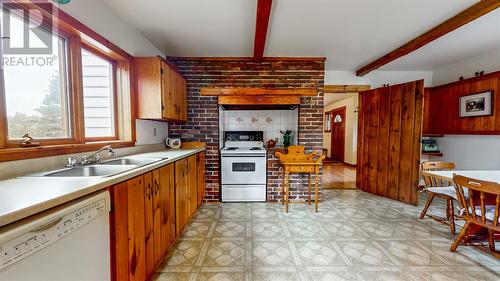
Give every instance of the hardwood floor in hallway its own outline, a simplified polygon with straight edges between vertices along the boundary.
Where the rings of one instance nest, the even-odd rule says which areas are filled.
[[[356,169],[357,168],[338,163],[333,163],[331,164],[325,164],[323,167],[323,189],[356,189]]]

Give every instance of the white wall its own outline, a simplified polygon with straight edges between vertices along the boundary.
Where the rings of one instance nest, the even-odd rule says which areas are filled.
[[[357,136],[358,114],[354,112],[357,110],[358,103],[358,95],[352,97],[329,104],[325,106],[325,112],[328,111],[345,106],[346,107],[345,134],[345,144],[344,161],[349,164],[355,165],[357,158]],[[328,149],[328,154],[330,157],[331,149],[331,133],[323,132],[323,147]]]
[[[474,73],[478,71],[485,71],[485,73],[495,72],[500,70],[500,48],[477,56],[466,59],[444,67],[434,70],[433,79],[433,85],[436,86],[459,80],[460,75],[466,78],[474,77]]]
[[[380,87],[384,84],[388,84],[393,85],[401,83],[424,79],[426,87],[433,85],[433,71],[374,71],[363,77],[357,77],[354,71],[325,71],[325,85],[345,85],[354,84],[371,85],[372,88],[376,88]]]
[[[133,56],[163,56],[165,55],[149,41],[137,30],[124,21],[101,0],[74,0],[69,3],[58,5],[58,7],[78,20],[111,42],[124,50]],[[143,120],[138,120],[136,123],[137,128],[136,133],[138,145],[157,143],[161,143],[164,139],[168,137],[168,124],[165,122],[158,122]],[[156,127],[156,137],[152,133]]]
[[[438,144],[443,155],[442,161],[452,162],[456,163],[458,169],[500,169],[500,136],[489,136],[485,135],[477,136],[469,135],[471,136],[448,135],[442,138],[437,138]]]

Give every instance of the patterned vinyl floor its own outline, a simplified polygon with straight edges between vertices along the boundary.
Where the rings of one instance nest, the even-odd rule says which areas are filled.
[[[235,280],[266,280],[270,281],[315,280],[409,280],[413,281],[428,280],[491,280],[500,280],[500,260],[487,253],[486,247],[460,246],[455,254],[448,251],[454,237],[450,235],[448,227],[428,219],[423,220],[417,219],[424,202],[415,207],[355,190],[325,190],[325,203],[320,204],[320,212],[315,214],[311,205],[292,204],[288,214],[277,204],[255,203],[244,203],[205,205],[199,210],[158,271],[153,280],[212,280],[216,281]],[[436,201],[431,211],[443,214],[444,202]]]

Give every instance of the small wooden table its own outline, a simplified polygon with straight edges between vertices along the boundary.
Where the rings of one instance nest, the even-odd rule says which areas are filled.
[[[304,154],[304,146],[290,146],[288,149],[289,154],[284,154],[280,152],[276,152],[276,155],[279,159],[283,167],[282,196],[282,205],[285,204],[285,211],[288,212],[289,200],[289,186],[290,188],[289,177],[289,173],[305,173],[309,174],[308,183],[308,204],[311,205],[311,178],[313,173],[315,176],[315,212],[318,213],[319,181],[319,172],[322,165],[322,160],[326,157],[323,155],[314,153]]]

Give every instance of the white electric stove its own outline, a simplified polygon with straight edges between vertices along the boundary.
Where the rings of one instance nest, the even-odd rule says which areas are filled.
[[[224,135],[225,139],[224,147],[221,151],[221,164],[222,202],[265,202],[267,197],[266,187],[267,177],[267,163],[266,159],[267,153],[264,147],[263,140],[263,131],[226,131]]]

